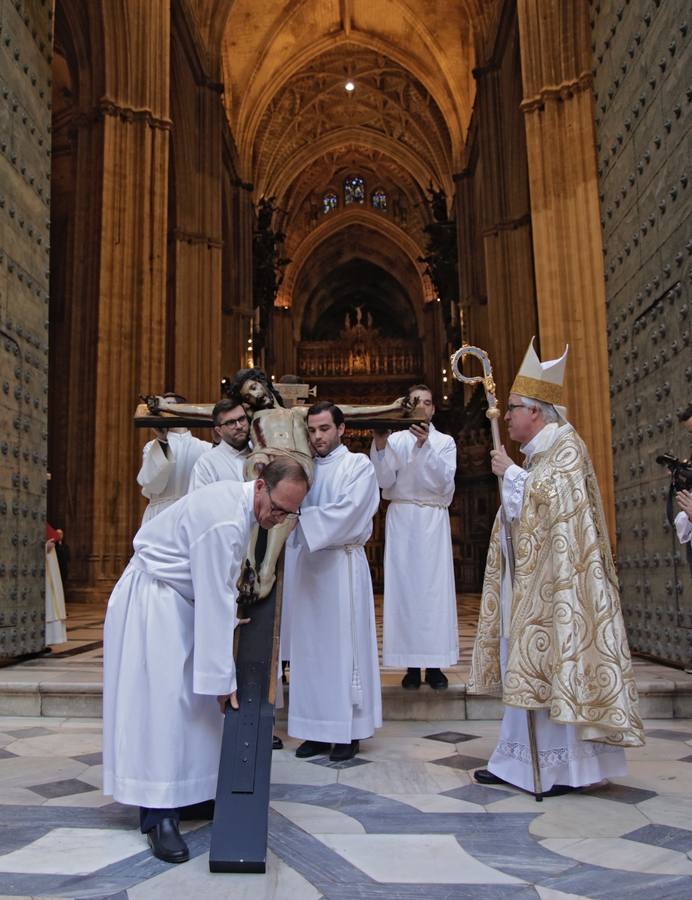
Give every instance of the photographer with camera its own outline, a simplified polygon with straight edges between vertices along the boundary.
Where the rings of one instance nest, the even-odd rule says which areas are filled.
[[[675,517],[675,526],[680,543],[684,544],[692,542],[692,484],[690,484],[690,476],[692,472],[692,466],[688,463],[686,470],[685,486],[677,490],[675,498],[680,510]],[[679,416],[680,423],[686,428],[688,433],[692,433],[692,402],[683,411]]]
[[[669,523],[674,526],[679,540],[681,544],[688,544],[687,550],[688,562],[692,573],[692,460],[681,460],[669,453],[656,456],[656,463],[664,465],[670,470],[671,482],[666,511]],[[688,433],[692,433],[692,402],[678,415],[679,421],[686,429]],[[680,509],[674,516],[675,504]]]

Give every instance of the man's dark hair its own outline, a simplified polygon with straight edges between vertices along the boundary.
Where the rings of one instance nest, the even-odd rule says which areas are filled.
[[[686,422],[692,415],[692,403],[690,403],[678,414],[678,418],[681,423]]]
[[[333,422],[337,427],[344,423],[344,416],[342,410],[332,402],[324,400],[310,406],[307,412],[307,419],[311,416],[320,414],[324,412],[330,412]]]
[[[219,426],[219,418],[222,413],[229,412],[237,407],[242,405],[239,395],[233,394],[229,397],[223,398],[216,403],[212,412],[213,422],[215,426]]]
[[[407,389],[407,395],[410,399],[410,397],[417,392],[426,391],[430,393],[432,398],[433,393],[430,387],[423,383],[419,383],[413,385]]]
[[[289,457],[282,456],[273,460],[264,467],[260,476],[270,490],[275,488],[279,482],[285,480],[297,483],[301,483],[309,487],[307,475],[301,464]]]
[[[264,385],[267,389],[274,397],[278,406],[284,407],[284,403],[280,395],[273,386],[266,374],[261,368],[256,368],[242,369],[238,370],[234,376],[232,388],[234,388],[239,392],[245,382],[251,380],[257,381]]]

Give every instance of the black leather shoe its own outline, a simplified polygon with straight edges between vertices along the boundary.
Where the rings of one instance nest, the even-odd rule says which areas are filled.
[[[573,792],[579,790],[579,788],[574,787],[567,785],[562,785],[556,784],[550,789],[542,794],[543,797],[550,797],[559,796]]]
[[[421,684],[421,672],[420,668],[413,668],[409,667],[406,674],[402,680],[401,684],[404,689],[410,690],[414,690],[419,688]]]
[[[359,751],[359,740],[353,740],[349,743],[342,744],[338,743],[334,744],[333,749],[329,756],[330,761],[335,762],[344,762],[354,758]]]
[[[426,668],[425,681],[433,690],[443,690],[448,688],[448,678],[443,674],[439,668]]]
[[[480,784],[486,785],[495,784],[506,784],[507,782],[492,773],[486,769],[479,769],[474,772],[474,779]]]
[[[273,739],[272,750],[279,750],[283,749],[283,742],[281,738],[277,735],[273,735]]]
[[[177,821],[170,817],[166,817],[146,834],[154,856],[168,863],[181,863],[189,860],[189,849],[180,834]]]
[[[296,749],[295,756],[298,758],[308,758],[319,755],[325,755],[331,751],[331,744],[317,741],[306,740]]]

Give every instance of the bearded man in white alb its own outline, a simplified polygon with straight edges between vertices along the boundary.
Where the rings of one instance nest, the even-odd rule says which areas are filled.
[[[198,458],[193,468],[188,490],[192,491],[204,485],[227,480],[244,481],[244,465],[248,456],[249,422],[247,414],[238,397],[224,398],[217,402],[212,411],[213,427],[219,442],[217,446],[207,451]]]
[[[525,460],[524,469],[514,464],[504,449],[491,451],[493,473],[503,478],[502,498],[509,529],[508,536],[498,514],[491,538],[468,689],[472,694],[501,691],[505,707],[499,741],[486,769],[477,770],[474,779],[483,784],[508,783],[531,792],[534,788],[527,710],[533,711],[542,790],[551,795],[626,774],[625,748],[643,744],[643,729],[637,707],[637,693],[620,605],[618,581],[613,562],[599,489],[585,444],[566,420],[566,411],[560,405],[567,350],[560,359],[541,363],[531,343],[512,387],[505,417],[511,438],[520,443]]]
[[[401,685],[407,689],[419,689],[421,682],[421,668],[426,667],[425,682],[435,690],[448,688],[448,680],[440,668],[457,664],[458,658],[458,629],[451,535],[448,508],[453,498],[456,466],[456,445],[452,438],[437,431],[431,421],[435,411],[431,390],[426,385],[417,384],[408,389],[409,400],[416,401],[415,410],[424,412],[428,421],[427,426],[417,424],[397,433],[375,432],[370,454],[384,498],[390,501],[386,518],[384,569],[383,661],[385,666],[408,669]]]
[[[285,457],[268,464],[258,480],[240,483],[229,481],[208,485],[184,497],[141,528],[134,539],[134,555],[110,596],[104,630],[103,790],[119,802],[140,806],[140,826],[156,856],[170,863],[185,862],[190,854],[178,828],[181,808],[203,803],[215,797],[226,703],[238,709],[236,675],[233,654],[233,634],[238,621],[236,613],[237,584],[254,524],[269,528],[297,515],[308,486],[304,470],[297,462]]]
[[[297,549],[293,582],[293,601],[290,653],[291,664],[289,698],[288,734],[304,740],[295,753],[300,759],[328,753],[331,761],[346,761],[359,752],[359,741],[371,736],[382,723],[380,682],[371,575],[363,546],[372,533],[372,520],[379,506],[379,491],[373,466],[364,454],[350,452],[340,441],[345,428],[342,410],[324,401],[309,408],[307,415],[308,436],[315,454],[315,479],[302,507],[298,524],[290,539]]]

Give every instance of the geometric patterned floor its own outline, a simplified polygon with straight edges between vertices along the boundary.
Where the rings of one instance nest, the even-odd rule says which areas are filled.
[[[353,763],[335,767],[323,759],[300,761],[292,755],[297,742],[287,738],[285,750],[273,754],[268,872],[264,875],[211,875],[208,870],[209,823],[185,823],[192,860],[173,867],[152,858],[137,826],[137,812],[101,795],[100,719],[0,718],[0,896],[95,898],[237,898],[241,900],[408,900],[508,900],[588,898],[608,900],[686,900],[692,899],[692,720],[649,720],[646,746],[628,752],[629,776],[579,793],[546,799],[539,806],[531,797],[506,786],[484,787],[472,783],[471,771],[486,761],[498,735],[498,722],[387,722]]]

